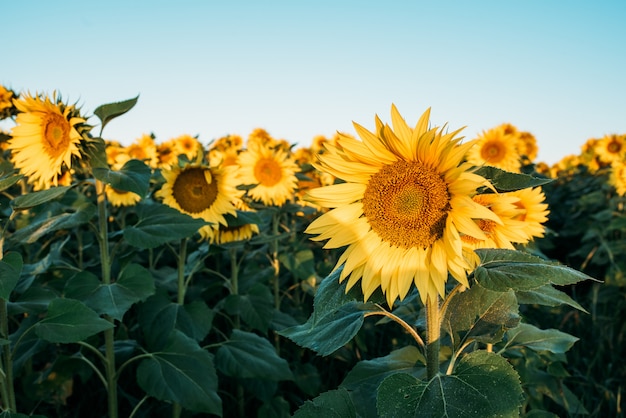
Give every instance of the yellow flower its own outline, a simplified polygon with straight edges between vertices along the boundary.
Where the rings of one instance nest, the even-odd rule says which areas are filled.
[[[524,231],[526,235],[526,240],[517,242],[524,243],[530,241],[535,237],[543,237],[545,230],[544,224],[548,219],[549,212],[547,203],[545,203],[545,194],[540,187],[522,189],[506,193],[520,199],[514,204],[523,211],[513,218],[524,223]]]
[[[123,206],[133,206],[137,204],[141,199],[139,195],[133,192],[126,191],[120,190],[114,188],[109,185],[106,185],[105,192],[108,200],[112,205],[116,207]]]
[[[189,135],[185,134],[180,136],[173,139],[177,155],[185,155],[188,160],[192,161],[196,157],[198,153],[201,149],[201,145],[199,141],[195,138]]]
[[[616,191],[619,196],[624,196],[626,193],[626,163],[622,161],[619,161],[612,164],[611,171],[609,179],[609,184],[615,187]]]
[[[12,115],[13,104],[14,92],[6,88],[2,85],[0,85],[0,120],[8,117]]]
[[[254,141],[239,155],[240,177],[242,185],[257,185],[247,192],[253,200],[261,201],[266,205],[273,205],[280,206],[293,197],[294,191],[297,185],[296,173],[299,169],[291,155],[280,147],[271,148]]]
[[[158,167],[161,168],[169,169],[173,166],[178,164],[178,153],[176,145],[174,140],[170,140],[157,145]]]
[[[259,228],[257,224],[249,224],[236,221],[236,225],[219,225],[210,238],[210,243],[221,244],[249,240],[254,235],[259,233]],[[243,200],[237,199],[235,203],[236,208],[241,211],[254,212],[254,210],[247,206]],[[202,227],[200,231],[202,236],[204,229],[209,227]]]
[[[485,240],[485,235],[477,226],[473,219],[489,219],[500,222],[493,212],[471,199],[478,187],[490,185],[487,180],[472,172],[473,166],[462,161],[471,143],[460,144],[461,138],[455,137],[459,130],[444,135],[439,128],[428,129],[430,109],[423,114],[414,128],[410,128],[402,118],[395,106],[391,106],[392,128],[376,117],[376,129],[373,133],[355,123],[355,128],[362,141],[341,134],[335,145],[327,144],[327,152],[318,156],[319,162],[316,167],[346,182],[310,190],[309,197],[316,204],[331,209],[312,222],[304,232],[317,235],[313,240],[328,240],[323,248],[347,247],[337,262],[335,269],[343,265],[340,280],[348,278],[347,289],[352,288],[359,280],[366,300],[380,286],[390,306],[399,297],[402,301],[414,282],[423,301],[445,294],[445,285],[449,273],[461,284],[468,286],[467,275],[468,264],[463,256],[461,234]]]
[[[84,123],[85,119],[79,116],[74,106],[67,106],[53,95],[52,102],[47,95],[43,99],[37,96],[27,95],[14,102],[16,107],[20,113],[16,116],[16,125],[11,131],[12,138],[8,142],[8,148],[11,152],[11,160],[17,169],[28,177],[28,182],[34,184],[37,189],[44,189],[58,185],[58,178],[62,173],[63,167],[69,169],[72,165],[72,158],[81,156],[79,147],[82,136],[77,129],[77,125]]]
[[[126,159],[135,159],[143,161],[151,168],[156,168],[159,162],[156,144],[155,144],[153,135],[144,134],[130,145],[125,148],[125,154],[129,157]],[[121,162],[122,165],[127,161]]]
[[[536,139],[530,132],[519,132],[517,138],[517,145],[518,153],[522,156],[526,158],[529,162],[533,161],[537,157],[538,151],[538,147]]]
[[[467,155],[467,160],[475,166],[482,166],[484,165],[496,167],[511,172],[520,172],[520,156],[516,148],[516,143],[515,136],[506,133],[505,126],[502,125],[483,132],[478,138],[474,140],[475,145],[470,149]]]
[[[219,168],[211,168],[196,164],[190,164],[184,167],[175,166],[170,170],[161,170],[166,181],[160,190],[156,192],[156,196],[163,199],[163,203],[195,218],[201,218],[213,224],[211,229],[203,234],[203,238],[210,239],[218,225],[227,225],[224,215],[229,214],[236,216],[236,209],[232,201],[240,198],[244,192],[237,190],[238,180],[234,166]]]
[[[626,135],[618,135],[614,134],[612,135],[607,135],[597,142],[595,149],[596,154],[600,162],[609,164],[615,161],[622,161],[626,155]]]

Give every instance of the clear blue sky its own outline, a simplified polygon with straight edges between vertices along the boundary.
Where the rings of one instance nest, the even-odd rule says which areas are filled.
[[[159,142],[183,134],[198,135],[203,143],[229,133],[246,137],[257,126],[266,129],[272,136],[307,146],[315,135],[332,136],[336,130],[353,133],[352,120],[372,129],[376,113],[386,122],[393,102],[411,125],[427,107],[432,107],[431,122],[455,129],[464,126],[467,139],[506,121],[537,136],[540,160],[551,164],[569,153],[577,154],[586,139],[626,131],[626,1],[557,1],[535,0],[513,1],[204,1],[0,1],[0,35],[3,40],[0,83],[17,90],[50,93],[55,89],[90,115],[99,104],[140,96],[138,105],[128,114],[107,125],[104,137],[129,143],[144,133],[153,132]]]

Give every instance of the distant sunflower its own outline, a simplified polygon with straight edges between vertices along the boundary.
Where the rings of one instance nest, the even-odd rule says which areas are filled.
[[[170,140],[157,145],[158,164],[158,168],[171,169],[171,167],[178,164],[178,153],[175,142],[174,140]]]
[[[125,191],[113,188],[109,185],[106,185],[105,191],[107,198],[111,205],[115,207],[126,206],[133,206],[137,204],[141,199],[139,195],[133,192]]]
[[[619,161],[612,164],[611,169],[609,180],[609,184],[615,187],[616,191],[619,196],[623,196],[626,195],[626,163]]]
[[[626,135],[618,135],[614,134],[612,135],[607,135],[597,142],[595,150],[599,160],[604,163],[610,163],[623,160],[626,155]]]
[[[8,142],[8,148],[11,152],[11,159],[16,168],[28,177],[28,182],[36,185],[37,189],[46,189],[58,185],[58,177],[62,174],[63,168],[71,169],[73,157],[81,158],[80,146],[81,136],[76,127],[85,122],[74,107],[65,105],[54,95],[51,101],[47,95],[43,99],[37,96],[26,95],[22,98],[14,101],[15,105],[19,112],[16,118],[16,125],[11,131],[12,138]]]
[[[523,222],[524,226],[523,230],[526,236],[526,240],[518,242],[525,243],[536,237],[543,237],[545,230],[544,222],[547,222],[549,212],[548,205],[545,201],[546,197],[540,186],[506,193],[519,199],[515,204],[522,212],[513,218]]]
[[[141,137],[125,148],[125,153],[128,157],[128,159],[137,159],[143,161],[151,168],[156,168],[159,163],[157,148],[153,135],[143,134]]]
[[[484,165],[496,167],[511,172],[520,172],[521,158],[517,150],[517,138],[511,134],[507,134],[503,125],[482,132],[478,138],[474,140],[475,145],[468,151],[467,160],[475,166],[482,166]]]
[[[191,161],[195,158],[202,147],[200,143],[196,138],[186,134],[180,136],[173,139],[175,146],[178,155],[186,155],[187,159]]]
[[[348,278],[347,289],[351,288],[360,280],[366,301],[379,286],[391,306],[398,297],[403,300],[414,282],[423,302],[445,294],[445,285],[449,273],[461,284],[468,286],[467,275],[468,264],[464,258],[460,234],[487,239],[473,219],[499,220],[493,212],[471,199],[478,187],[489,185],[486,179],[472,172],[473,166],[462,161],[471,144],[460,144],[461,138],[455,138],[459,130],[444,135],[439,128],[428,129],[430,109],[424,113],[414,128],[410,128],[393,105],[391,110],[393,129],[376,118],[376,129],[373,133],[355,123],[356,130],[362,141],[341,134],[335,145],[326,144],[327,152],[318,156],[316,167],[346,182],[310,190],[309,197],[316,204],[331,209],[312,222],[304,232],[317,235],[313,240],[328,240],[323,248],[347,247],[337,262],[335,269],[343,265],[340,282]]]
[[[259,228],[257,224],[251,223],[245,223],[237,219],[233,220],[231,216],[227,220],[229,221],[227,226],[220,224],[211,236],[211,243],[219,244],[223,244],[249,240],[255,235],[259,233]],[[247,206],[243,200],[237,199],[234,203],[236,207],[239,211],[250,212],[255,212],[254,210]],[[203,232],[201,228],[201,236]]]
[[[251,198],[258,201],[262,201],[265,205],[273,205],[280,206],[293,197],[294,191],[297,185],[296,173],[299,168],[289,153],[281,148],[271,148],[254,142],[247,145],[247,149],[239,155],[240,177],[242,185],[256,185],[248,191]]]
[[[212,168],[195,164],[191,164],[184,167],[175,166],[170,170],[161,170],[166,181],[160,190],[156,192],[156,196],[163,199],[163,203],[195,218],[201,218],[217,227],[218,224],[227,225],[224,215],[229,214],[236,216],[236,209],[232,201],[241,197],[243,192],[237,189],[238,181],[234,167]],[[209,239],[211,237],[209,233],[205,238]]]
[[[11,116],[14,111],[14,103],[13,105],[14,92],[11,90],[6,88],[0,84],[0,120]]]

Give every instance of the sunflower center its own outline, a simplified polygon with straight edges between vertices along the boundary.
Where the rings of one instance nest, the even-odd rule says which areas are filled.
[[[42,121],[43,133],[43,147],[45,152],[52,158],[56,158],[64,154],[68,149],[70,142],[70,137],[69,133],[71,128],[69,122],[61,115],[54,113],[49,113],[44,116]]]
[[[206,169],[202,168],[194,167],[184,170],[179,174],[174,182],[172,189],[172,194],[175,200],[182,209],[187,212],[192,214],[199,213],[209,208],[217,198],[218,192],[217,183],[214,178],[212,181],[207,181],[207,176],[205,174]]]
[[[619,143],[615,142],[610,142],[608,145],[607,149],[609,153],[619,153],[621,149],[621,145]]]
[[[385,166],[370,178],[362,200],[364,214],[372,228],[383,240],[392,245],[403,248],[409,248],[413,247],[426,248],[442,237],[448,213],[450,209],[450,197],[446,183],[437,171],[418,162],[399,161],[390,165]]]
[[[282,171],[281,167],[278,162],[271,158],[262,158],[257,161],[254,167],[254,174],[259,183],[265,186],[271,187],[280,182],[282,175]]]
[[[483,145],[481,149],[481,155],[482,159],[488,162],[498,162],[502,160],[505,155],[505,151],[503,146],[498,142],[488,142]]]

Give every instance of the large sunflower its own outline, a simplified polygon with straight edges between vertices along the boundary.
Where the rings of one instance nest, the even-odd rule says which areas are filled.
[[[77,129],[77,125],[84,123],[85,119],[79,116],[74,106],[66,106],[53,95],[52,101],[47,95],[43,99],[38,96],[25,95],[22,99],[13,101],[19,112],[16,118],[16,125],[11,131],[12,138],[8,142],[8,148],[11,152],[11,159],[15,167],[20,170],[37,189],[45,189],[58,185],[58,177],[62,174],[63,168],[71,169],[72,157],[81,157],[79,146],[81,139],[81,135]]]
[[[474,141],[476,145],[468,150],[467,160],[475,166],[482,166],[484,165],[496,167],[511,172],[520,172],[521,158],[517,148],[517,139],[511,131],[506,129],[506,125],[502,125],[485,131]]]
[[[545,230],[544,222],[547,222],[549,213],[548,205],[545,201],[546,197],[541,187],[533,187],[514,191],[506,194],[520,199],[515,204],[522,212],[513,218],[524,223],[524,231],[526,235],[526,240],[521,243],[529,242],[536,237],[543,237]]]
[[[461,144],[456,135],[460,130],[445,134],[438,128],[428,129],[430,109],[424,113],[414,128],[410,128],[402,118],[395,106],[391,106],[392,127],[383,123],[376,116],[376,129],[373,133],[355,123],[356,130],[362,141],[341,134],[335,145],[327,144],[327,152],[318,156],[316,167],[344,181],[338,184],[312,189],[308,196],[315,204],[332,209],[319,217],[308,226],[305,232],[317,235],[314,240],[328,240],[324,248],[347,247],[334,268],[344,265],[339,280],[348,279],[347,288],[354,286],[359,280],[366,300],[380,286],[391,306],[397,298],[403,299],[414,282],[423,301],[434,300],[439,295],[444,295],[448,272],[463,285],[468,286],[466,273],[469,266],[463,255],[460,233],[480,239],[487,239],[473,219],[488,219],[501,222],[493,212],[472,200],[477,188],[489,184],[486,179],[472,172],[472,166],[462,161],[471,144]]]
[[[235,167],[211,168],[196,164],[191,164],[184,167],[175,166],[170,170],[161,170],[166,181],[160,190],[156,192],[156,196],[163,199],[163,203],[195,218],[201,218],[213,224],[215,229],[218,224],[227,225],[224,215],[229,214],[236,216],[236,209],[232,201],[241,197],[242,191],[237,190],[238,182]],[[204,231],[203,238],[210,239],[212,231]]]
[[[296,172],[300,170],[289,153],[280,147],[273,148],[254,141],[249,143],[247,149],[239,155],[240,176],[242,185],[256,185],[248,191],[253,200],[261,201],[266,205],[273,205],[280,206],[293,197],[297,182]]]

